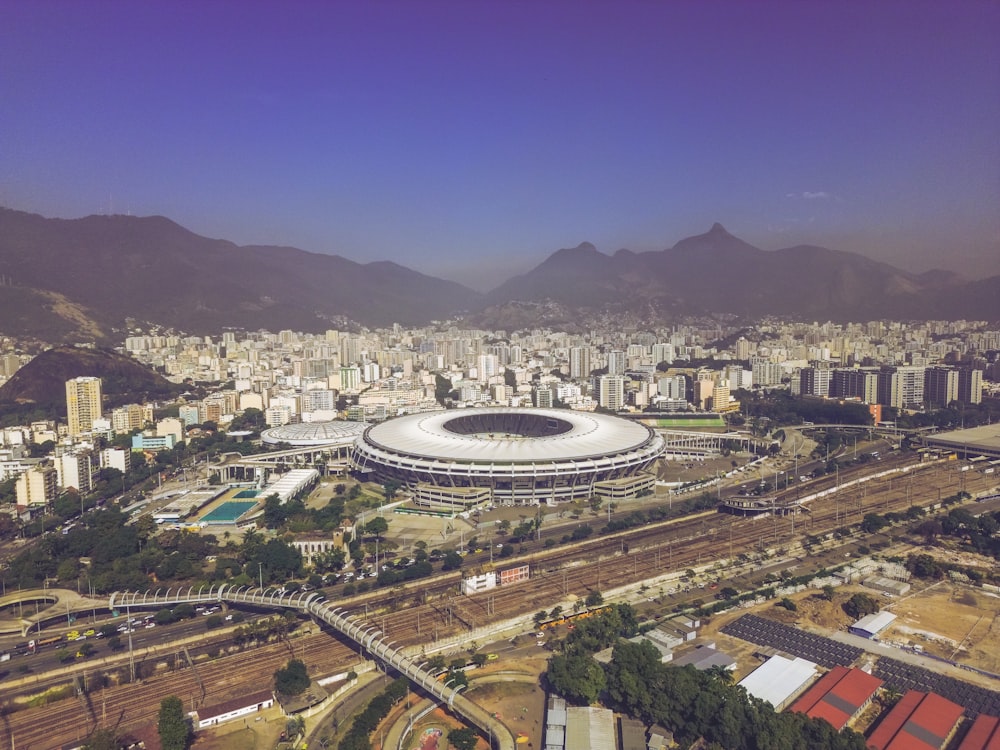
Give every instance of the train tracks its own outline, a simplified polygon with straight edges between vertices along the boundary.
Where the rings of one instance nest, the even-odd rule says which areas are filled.
[[[355,618],[368,621],[399,646],[431,646],[437,641],[471,632],[490,623],[514,619],[565,602],[663,576],[669,572],[766,553],[809,536],[819,537],[860,522],[866,513],[902,512],[913,505],[927,506],[961,490],[980,491],[991,486],[981,475],[962,476],[954,463],[914,467],[906,477],[894,476],[875,480],[811,501],[808,511],[798,516],[743,518],[711,512],[643,526],[587,540],[576,545],[537,550],[508,562],[533,565],[531,582],[465,597],[457,595],[458,573],[343,602],[340,606]],[[46,706],[8,713],[0,718],[0,732],[12,747],[46,749],[87,736],[97,726],[116,726],[127,729],[154,722],[161,698],[175,694],[193,708],[223,701],[242,692],[246,684],[270,684],[274,672],[293,655],[305,661],[311,674],[322,675],[342,671],[359,658],[352,647],[324,632],[296,638],[293,652],[282,642],[198,664],[200,683],[191,667],[153,676],[141,684],[108,687]],[[822,482],[810,485],[810,494],[824,487]],[[844,482],[853,475],[844,471]]]

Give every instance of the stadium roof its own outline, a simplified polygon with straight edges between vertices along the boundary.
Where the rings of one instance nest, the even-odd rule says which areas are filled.
[[[392,419],[368,428],[365,441],[399,453],[445,460],[489,463],[493,461],[509,463],[555,461],[610,455],[638,448],[649,442],[653,433],[647,426],[612,416],[558,409],[477,408],[415,414]],[[552,430],[544,434],[528,434],[498,429],[518,419],[530,421],[532,427],[547,426]],[[477,420],[484,429],[477,431],[474,427]]]
[[[269,445],[285,443],[291,446],[313,446],[350,444],[363,433],[368,424],[363,422],[335,420],[330,421],[288,424],[268,429],[261,433],[262,442]]]
[[[933,434],[925,437],[923,441],[927,446],[932,447],[944,448],[968,455],[976,453],[995,458],[1000,457],[1000,424],[993,424],[973,428]]]

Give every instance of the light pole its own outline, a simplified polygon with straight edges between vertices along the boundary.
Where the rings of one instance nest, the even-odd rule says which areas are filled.
[[[263,590],[262,567],[262,562],[258,562],[259,568],[259,577],[260,587],[263,592]]]

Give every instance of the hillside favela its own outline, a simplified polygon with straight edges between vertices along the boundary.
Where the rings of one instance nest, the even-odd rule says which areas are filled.
[[[381,0],[374,2],[0,0],[0,750],[1000,750],[1000,5],[996,1],[598,0]]]

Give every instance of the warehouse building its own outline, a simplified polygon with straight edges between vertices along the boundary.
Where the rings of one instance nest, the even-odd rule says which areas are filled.
[[[910,690],[899,701],[882,719],[868,738],[868,745],[875,750],[943,750],[952,737],[963,714],[962,707],[936,694]]]
[[[791,659],[775,654],[763,664],[738,683],[751,695],[768,702],[779,712],[785,707],[816,678],[818,670],[816,663],[798,657]]]
[[[896,615],[886,611],[881,611],[876,613],[865,616],[857,621],[848,628],[850,633],[869,639],[875,639],[882,632],[896,619]]]
[[[790,706],[790,710],[802,713],[814,719],[823,718],[839,731],[845,727],[869,705],[883,681],[858,669],[849,669],[842,666],[835,666]]]

